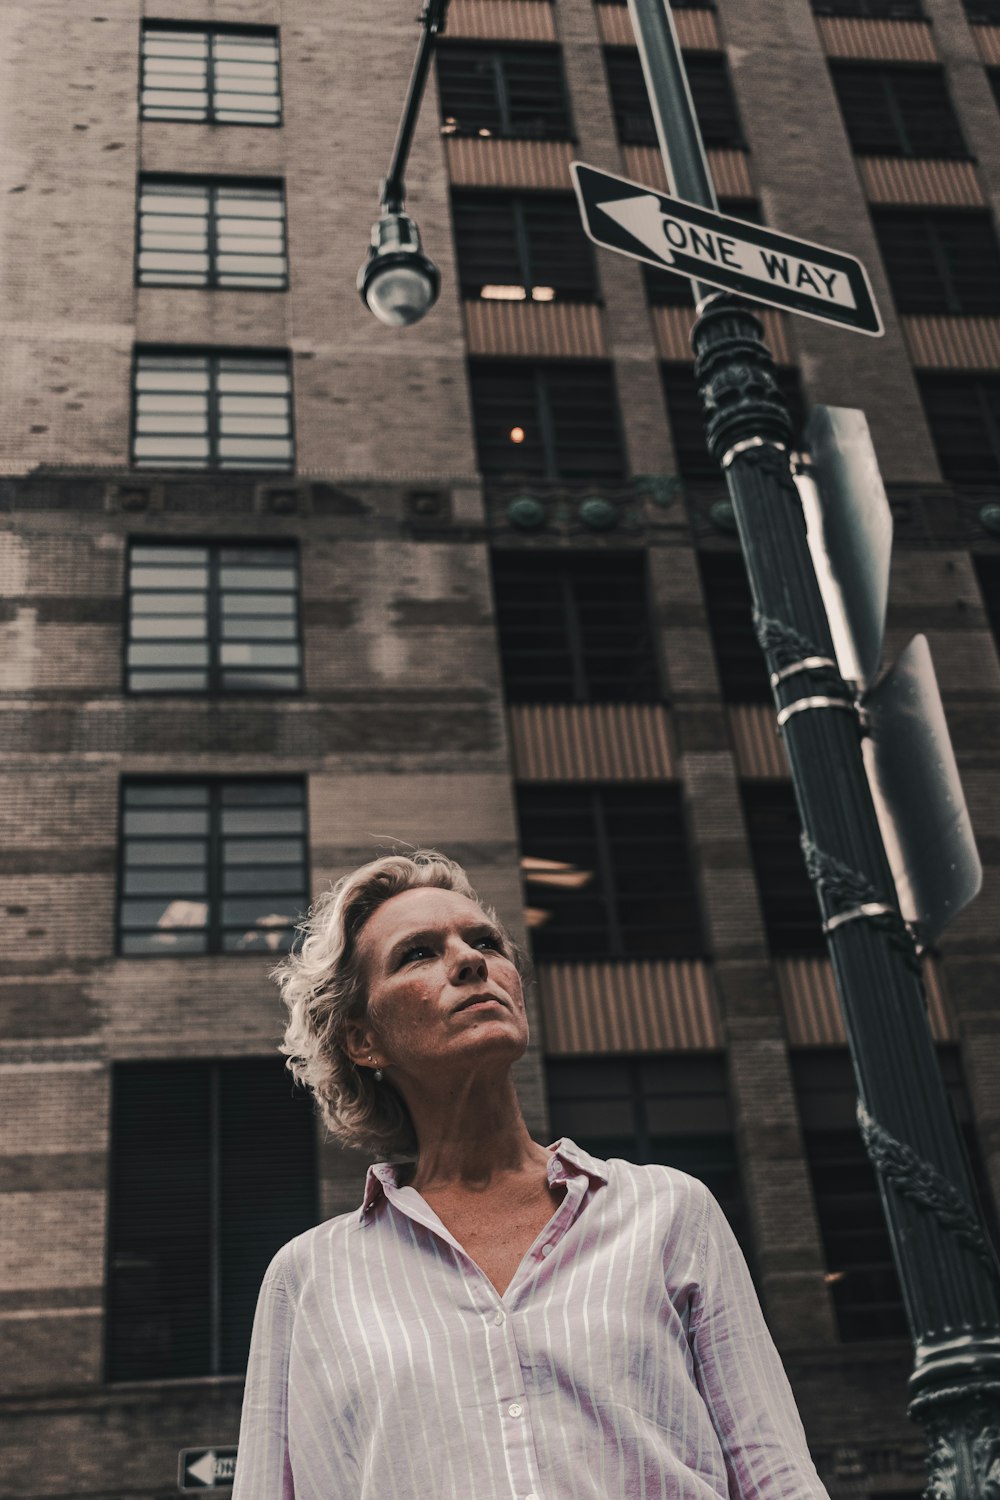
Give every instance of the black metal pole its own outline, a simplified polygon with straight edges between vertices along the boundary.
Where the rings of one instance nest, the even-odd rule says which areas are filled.
[[[407,91],[406,97],[388,172],[381,190],[381,206],[385,212],[401,213],[405,206],[404,175],[436,38],[444,31],[450,0],[429,0],[419,18],[423,28]]]
[[[859,1128],[876,1172],[915,1349],[908,1410],[930,1439],[929,1500],[1000,1500],[1000,1270],[983,1225],[960,1134],[942,1079],[928,1021],[917,949],[900,912],[861,756],[862,724],[852,688],[841,678],[807,542],[804,516],[790,467],[791,424],[758,317],[729,294],[698,287],[699,313],[692,335],[710,450],[724,469],[753,595],[756,629],[767,663],[803,828],[803,849],[819,902],[857,1082]],[[716,205],[667,0],[628,0],[669,179],[678,195],[710,208]]]

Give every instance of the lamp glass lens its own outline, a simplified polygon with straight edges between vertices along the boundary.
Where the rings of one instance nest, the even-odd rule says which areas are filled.
[[[375,274],[367,288],[367,299],[370,309],[380,321],[391,326],[404,326],[418,321],[427,311],[433,300],[433,289],[430,280],[423,271],[415,267],[394,265]]]

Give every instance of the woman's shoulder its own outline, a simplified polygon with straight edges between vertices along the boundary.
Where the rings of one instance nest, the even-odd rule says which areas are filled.
[[[280,1285],[293,1297],[299,1293],[305,1283],[315,1277],[324,1265],[329,1265],[341,1245],[346,1242],[352,1227],[357,1222],[357,1209],[320,1222],[286,1242],[274,1255],[265,1274],[265,1283],[270,1281]]]

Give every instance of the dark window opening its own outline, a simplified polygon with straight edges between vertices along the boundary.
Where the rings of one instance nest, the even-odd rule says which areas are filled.
[[[995,487],[1000,481],[1000,375],[940,375],[919,372],[917,380],[942,472],[949,482],[972,487]]]
[[[292,546],[132,542],[129,553],[128,596],[127,689],[131,692],[298,692],[301,687],[298,551]]]
[[[874,210],[873,220],[889,282],[899,312],[914,314],[989,315],[1000,313],[1000,246],[989,214],[938,210]]]
[[[720,1204],[749,1260],[749,1228],[735,1143],[724,1055],[694,1053],[578,1059],[547,1059],[546,1070],[552,1138],[567,1137],[599,1159],[619,1158],[639,1164],[659,1164],[674,1167],[702,1181]]]
[[[822,16],[835,16],[898,20],[924,20],[925,16],[920,0],[812,0],[813,13]]]
[[[309,904],[305,788],[303,780],[126,781],[122,786],[119,921],[119,952],[125,956],[156,955],[171,957],[211,953],[276,955],[292,947],[295,925]]]
[[[964,6],[967,19],[971,24],[992,25],[1000,26],[1000,0],[964,0]]]
[[[274,27],[243,27],[150,21],[143,23],[142,38],[140,110],[144,119],[273,126],[281,123],[278,32]]]
[[[567,140],[571,135],[569,108],[559,48],[542,46],[521,47],[453,45],[445,41],[436,52],[443,132],[449,134]]]
[[[257,1295],[268,1263],[283,1243],[317,1223],[315,1130],[309,1094],[294,1085],[280,1058],[205,1061],[117,1063],[113,1069],[107,1380],[124,1381],[241,1374],[245,1368]]]
[[[753,703],[769,705],[773,702],[765,659],[756,638],[754,626],[752,594],[741,552],[699,552],[698,561],[722,696],[728,704]]]
[[[704,953],[702,926],[684,821],[680,789],[672,784],[622,784],[609,785],[521,784],[517,794],[529,926],[535,958],[541,961],[639,957],[695,957]]]
[[[513,301],[596,301],[598,294],[593,246],[583,230],[575,196],[568,194],[514,194],[456,190],[451,197],[459,278],[463,297]]]
[[[831,74],[853,151],[860,155],[968,159],[969,154],[947,90],[943,71],[936,67],[889,67],[837,63],[831,65]]]
[[[578,480],[619,480],[624,476],[625,458],[612,367],[602,362],[537,364],[519,361],[474,361],[470,361],[470,384],[480,467],[485,475],[497,477]]]
[[[984,608],[998,654],[1000,654],[1000,554],[978,554],[973,556],[973,562],[982,598]]]
[[[745,149],[745,141],[724,58],[720,54],[685,52],[684,63],[704,144],[710,148]],[[631,145],[657,145],[657,138],[644,77],[637,48],[628,47],[609,47],[604,50],[609,86],[619,142]]]
[[[137,350],[134,369],[133,464],[140,468],[220,470],[272,470],[287,472],[293,467],[291,372],[287,353],[234,353],[164,348]]]
[[[806,869],[800,840],[801,824],[791,783],[783,781],[743,782],[741,791],[748,836],[769,945],[773,954],[826,954],[826,945],[818,902]]]
[[[543,550],[493,553],[493,574],[501,658],[507,699],[509,703],[653,701],[661,696],[647,585],[645,555],[637,551],[569,552]]]
[[[284,189],[282,183],[269,181],[142,177],[139,189],[137,279],[140,285],[211,287],[232,289],[285,290],[288,282]]]

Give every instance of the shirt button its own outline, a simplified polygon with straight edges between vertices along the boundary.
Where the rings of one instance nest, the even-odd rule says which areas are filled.
[[[541,1247],[541,1252],[543,1256],[547,1256],[553,1251],[553,1244],[547,1243]]]
[[[502,1325],[506,1319],[503,1310],[497,1310],[494,1317],[494,1324],[498,1326]]]
[[[522,1415],[523,1409],[522,1405],[517,1402],[509,1404],[508,1411],[509,1415],[514,1418],[518,1418]]]

